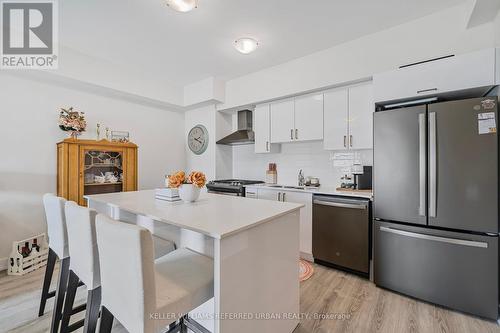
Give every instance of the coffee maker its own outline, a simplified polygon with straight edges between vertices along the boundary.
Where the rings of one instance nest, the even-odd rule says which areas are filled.
[[[353,167],[353,171],[352,173],[354,177],[354,189],[359,190],[371,190],[372,188],[372,166],[368,166],[354,165]]]

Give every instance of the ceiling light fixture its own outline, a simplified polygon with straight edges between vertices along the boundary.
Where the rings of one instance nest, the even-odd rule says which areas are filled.
[[[246,54],[248,54],[256,50],[257,46],[259,45],[257,41],[257,40],[254,39],[249,37],[243,37],[245,38],[240,38],[236,40],[234,45],[236,49],[237,50],[241,53]]]
[[[194,9],[195,8],[197,8],[198,2],[197,0],[166,0],[166,4],[172,9],[179,12],[188,12]]]

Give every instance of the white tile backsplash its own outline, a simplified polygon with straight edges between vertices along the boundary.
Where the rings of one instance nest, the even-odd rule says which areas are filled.
[[[278,171],[278,183],[296,185],[298,172],[301,168],[306,176],[319,177],[322,185],[327,186],[336,186],[340,185],[340,177],[351,167],[338,167],[334,166],[333,154],[338,151],[328,151],[323,149],[323,142],[319,141],[309,142],[281,144],[281,153],[259,154],[254,153],[254,145],[233,146],[233,177],[239,179],[265,180],[265,175],[269,163],[276,163]],[[373,150],[358,150],[349,152],[354,152],[354,160],[360,160],[363,165],[373,165]]]

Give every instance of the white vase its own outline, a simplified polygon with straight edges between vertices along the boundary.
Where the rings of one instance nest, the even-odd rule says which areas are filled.
[[[185,202],[193,202],[197,200],[200,194],[200,188],[192,184],[182,184],[179,188],[179,197]]]

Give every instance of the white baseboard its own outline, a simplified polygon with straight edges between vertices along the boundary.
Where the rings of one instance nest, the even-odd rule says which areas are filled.
[[[305,260],[307,261],[314,262],[314,258],[313,258],[312,254],[303,252],[300,252],[300,258]]]
[[[3,257],[5,258],[0,258],[0,271],[7,270],[8,266],[8,257]]]

